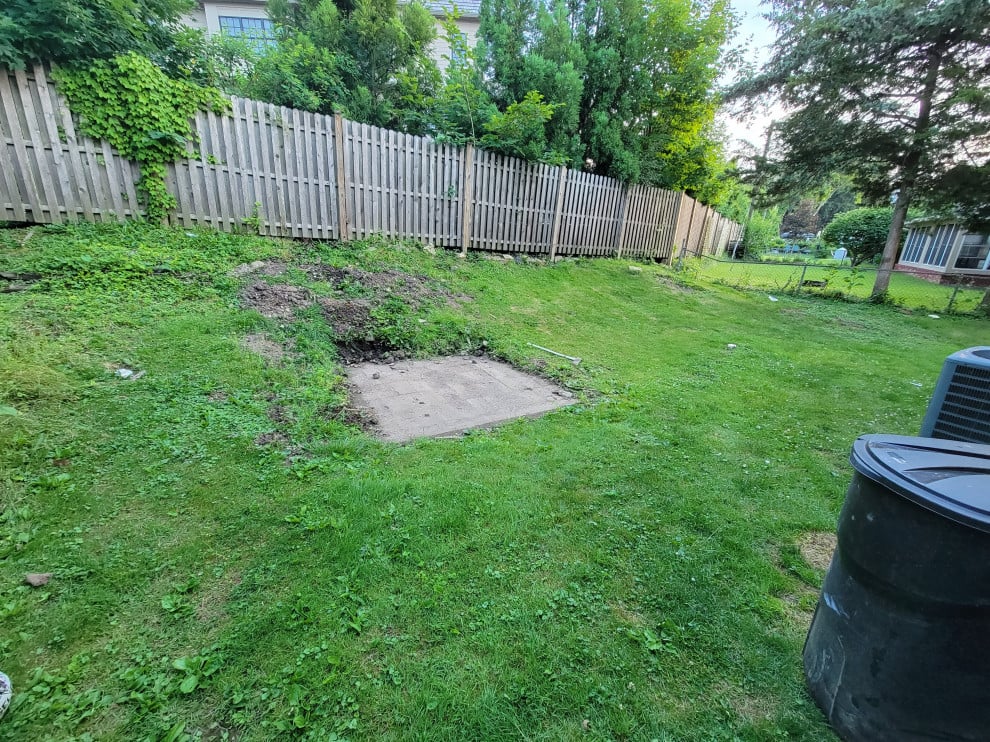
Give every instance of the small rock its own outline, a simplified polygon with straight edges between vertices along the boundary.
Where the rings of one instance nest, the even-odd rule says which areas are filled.
[[[554,393],[563,398],[569,399],[574,397],[574,394],[572,392],[565,390],[559,390]]]
[[[629,273],[636,274],[642,273],[642,267],[629,265],[628,268]]]
[[[590,721],[589,719],[586,719],[582,720],[581,725],[583,731],[589,731],[590,729]]]
[[[381,374],[378,372],[376,372],[372,374],[372,378],[376,380],[380,379],[381,378]]]
[[[768,299],[772,302],[776,302],[779,301],[777,297],[770,295],[768,295]]]
[[[730,343],[726,346],[728,350],[733,350],[737,348],[737,344],[733,343]]]
[[[471,363],[475,365],[477,364],[477,360],[473,359],[472,358]]]
[[[431,245],[427,244],[422,246],[423,251],[429,254],[433,255],[437,255],[437,249]]]
[[[25,576],[25,582],[32,587],[41,587],[48,584],[54,573],[27,573]]]
[[[114,372],[117,377],[124,379],[128,379],[132,377],[136,373],[132,370],[127,368],[119,368]]]

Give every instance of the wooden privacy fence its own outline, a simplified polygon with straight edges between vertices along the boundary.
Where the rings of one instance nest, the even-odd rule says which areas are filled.
[[[195,120],[198,142],[189,146],[189,158],[167,167],[167,187],[179,204],[167,217],[172,225],[207,226],[227,231],[251,229],[268,236],[322,239],[359,239],[373,234],[415,239],[442,247],[550,255],[619,256],[672,260],[678,253],[718,254],[740,235],[741,227],[686,195],[560,167],[528,162],[468,146],[460,147],[330,116],[309,113],[234,97],[229,115],[200,112]],[[70,112],[41,67],[26,71],[0,71],[0,216],[2,220],[41,223],[121,221],[143,216],[134,184],[140,175],[138,165],[119,156],[107,143],[79,134]]]

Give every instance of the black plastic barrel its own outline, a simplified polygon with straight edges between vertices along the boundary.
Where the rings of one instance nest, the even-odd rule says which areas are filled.
[[[829,568],[803,652],[805,672],[810,692],[838,735],[847,741],[990,740],[990,446],[914,437],[869,435],[857,439],[850,456],[855,472],[838,522],[838,545]]]

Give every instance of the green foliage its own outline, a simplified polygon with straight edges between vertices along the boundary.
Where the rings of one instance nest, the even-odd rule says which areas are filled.
[[[434,21],[428,10],[417,2],[397,4],[396,0],[358,0],[352,4],[336,4],[331,0],[312,0],[298,3],[273,2],[268,11],[279,27],[279,44],[257,56],[244,78],[226,88],[231,92],[277,104],[327,114],[337,112],[357,121],[390,128],[414,129],[423,118],[422,111],[440,76],[427,50],[435,36]]]
[[[702,5],[683,0],[653,6],[636,0],[590,0],[577,3],[487,0],[482,3],[479,47],[480,63],[492,98],[503,111],[532,91],[538,91],[550,105],[560,105],[545,125],[546,146],[572,165],[628,181],[690,191],[712,203],[728,194],[722,186],[726,168],[717,136],[711,127],[716,107],[714,88],[733,18],[725,2]]]
[[[275,50],[263,55],[256,59],[250,73],[240,81],[238,91],[243,96],[282,106],[309,111],[332,112],[346,97],[341,71],[342,58],[325,48],[316,46],[306,34],[296,34],[283,39]]]
[[[483,85],[481,73],[478,67],[476,50],[469,45],[467,37],[456,24],[456,16],[449,14],[442,20],[443,37],[450,52],[445,59],[447,65],[441,87],[433,97],[425,101],[425,110],[421,113],[406,113],[406,119],[412,129],[420,129],[437,140],[459,144],[479,141],[482,136],[483,127],[498,111]],[[419,126],[413,123],[414,117],[420,117]]]
[[[130,51],[151,54],[169,47],[182,15],[193,7],[193,0],[120,0],[94,2],[85,0],[5,0],[0,10],[0,67],[17,68],[36,62],[52,62],[70,65],[101,58],[107,58]]]
[[[559,105],[543,103],[543,96],[535,91],[531,91],[524,96],[522,101],[510,104],[504,113],[495,113],[485,125],[486,134],[481,138],[481,144],[486,147],[505,154],[533,161],[539,161],[560,164],[560,158],[548,150],[544,126],[552,117]]]
[[[871,260],[878,256],[883,250],[891,224],[892,212],[891,208],[859,208],[838,214],[826,227],[821,234],[822,241],[831,248],[843,247],[848,250],[851,261],[855,265]]]
[[[53,73],[60,91],[65,96],[74,112],[81,117],[83,131],[93,137],[106,139],[123,157],[137,161],[142,168],[138,186],[146,201],[147,219],[160,222],[175,205],[175,197],[168,193],[165,183],[166,164],[188,156],[191,147],[195,145],[192,121],[198,110],[225,111],[230,103],[217,91],[179,80],[169,79],[149,60],[133,52],[80,69],[59,69]]]
[[[886,289],[906,214],[912,202],[952,207],[959,166],[985,168],[990,159],[986,135],[990,121],[990,80],[985,63],[990,52],[990,5],[984,0],[871,0],[867,2],[775,0],[771,20],[779,31],[772,58],[760,72],[734,88],[733,95],[756,97],[772,94],[791,112],[777,127],[781,149],[777,167],[793,181],[822,182],[835,172],[851,175],[868,203],[884,203],[895,189],[898,193],[887,246],[874,292],[880,298]],[[976,176],[961,198],[963,209],[990,202],[990,180]]]
[[[745,227],[745,233],[742,246],[744,254],[749,257],[756,257],[771,249],[782,245],[782,241],[779,236],[780,230],[781,216],[776,209],[771,209],[760,212],[754,211]]]

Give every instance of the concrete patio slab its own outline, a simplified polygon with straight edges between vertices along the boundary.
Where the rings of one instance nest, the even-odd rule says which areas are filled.
[[[380,436],[388,441],[403,442],[417,438],[453,435],[469,429],[487,427],[523,417],[534,417],[575,402],[571,393],[543,379],[522,372],[506,364],[489,359],[457,356],[429,360],[403,361],[387,365],[368,363],[347,367],[347,375],[354,391],[353,406],[370,410],[378,420],[377,429]]]

